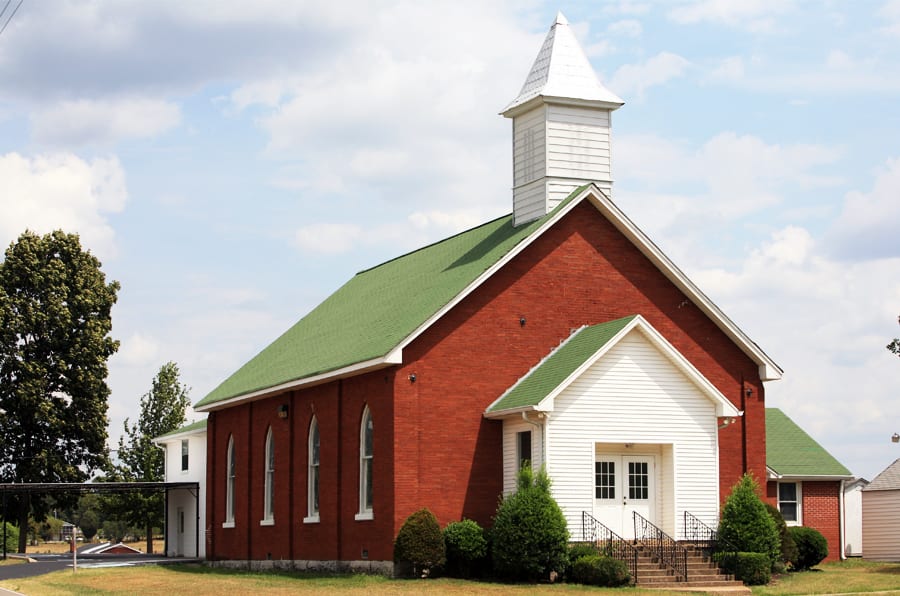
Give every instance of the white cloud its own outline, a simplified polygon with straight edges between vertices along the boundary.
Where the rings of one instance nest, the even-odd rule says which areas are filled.
[[[126,339],[121,340],[119,351],[112,357],[127,366],[146,366],[154,364],[160,357],[160,344],[158,340],[151,336],[135,332]]]
[[[643,27],[639,21],[632,19],[626,19],[611,23],[607,28],[607,33],[612,35],[635,38],[640,37],[643,31]]]
[[[778,30],[778,17],[793,10],[793,2],[789,0],[782,0],[775,2],[767,0],[743,0],[736,2],[729,0],[692,0],[681,4],[670,10],[668,14],[669,18],[679,24],[694,24],[706,22],[717,23],[758,33],[770,33]]]
[[[125,138],[144,138],[156,136],[180,123],[180,108],[171,102],[149,99],[133,98],[129,99],[118,99],[63,101],[35,112],[31,117],[34,138],[39,143],[54,146],[77,146],[93,144],[106,145]]]
[[[617,94],[624,97],[633,94],[641,101],[649,88],[664,84],[671,80],[682,76],[690,64],[688,60],[676,54],[668,52],[662,52],[640,64],[630,64],[621,66],[617,69],[610,82],[610,88],[615,89]]]
[[[900,232],[900,158],[888,159],[883,168],[878,173],[870,192],[852,191],[846,195],[841,213],[835,220],[828,236],[831,253],[841,258],[862,259],[900,257],[900,242],[897,237]]]
[[[115,233],[107,218],[108,214],[120,212],[124,209],[127,195],[124,172],[117,158],[85,160],[68,153],[47,154],[28,158],[15,152],[0,156],[0,243],[5,246],[12,242],[27,228],[42,234],[57,229],[80,233],[82,245],[96,254],[107,257],[115,255]]]
[[[739,80],[743,78],[745,74],[744,59],[740,56],[732,56],[720,60],[717,66],[713,69],[711,74],[713,78],[729,80]]]
[[[337,254],[347,252],[353,249],[363,233],[363,229],[355,224],[318,223],[302,227],[295,232],[294,243],[301,251],[312,253],[327,254]]]

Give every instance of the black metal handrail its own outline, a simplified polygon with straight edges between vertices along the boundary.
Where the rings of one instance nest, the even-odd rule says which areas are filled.
[[[684,532],[686,540],[692,543],[698,548],[706,552],[708,556],[720,566],[730,571],[734,566],[732,562],[737,556],[738,549],[720,536],[717,530],[709,526],[689,512],[684,511]]]
[[[637,583],[638,573],[638,551],[634,546],[604,525],[586,512],[582,512],[582,539],[595,545],[601,554],[623,561],[628,567],[633,583]]]
[[[675,576],[683,581],[688,581],[687,550],[678,545],[674,539],[637,512],[633,512],[635,539],[649,549],[652,556],[656,558],[659,562],[673,569]]]

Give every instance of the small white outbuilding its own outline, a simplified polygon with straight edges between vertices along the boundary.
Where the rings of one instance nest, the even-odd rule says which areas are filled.
[[[173,557],[205,558],[206,492],[206,462],[207,422],[205,419],[185,426],[165,435],[155,438],[154,442],[165,450],[165,482],[196,482],[199,486],[199,495],[187,490],[171,490],[167,492],[165,529],[166,533],[166,556]]]
[[[863,557],[868,560],[900,562],[900,459],[897,459],[870,482],[868,486],[862,490],[862,506],[863,534],[862,539],[865,546]]]

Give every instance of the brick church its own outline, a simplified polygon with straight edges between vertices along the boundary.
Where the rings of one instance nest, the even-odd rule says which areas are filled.
[[[443,525],[467,517],[489,526],[500,495],[513,489],[516,470],[524,463],[546,467],[574,540],[579,538],[583,511],[628,539],[635,511],[676,538],[682,537],[685,511],[715,528],[722,499],[744,472],[752,472],[763,486],[767,477],[765,382],[779,379],[783,371],[646,236],[612,200],[611,116],[624,102],[601,85],[562,15],[552,26],[519,94],[502,112],[513,124],[513,213],[360,272],[194,406],[207,414],[205,554],[210,561],[290,561],[297,565],[390,569],[393,539],[409,513],[427,506]]]

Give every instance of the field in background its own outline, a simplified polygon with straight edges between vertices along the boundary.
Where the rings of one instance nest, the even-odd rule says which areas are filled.
[[[42,543],[35,546],[28,545],[26,549],[26,554],[53,554],[66,553],[70,552],[70,543],[66,542],[48,542]],[[123,543],[144,552],[146,551],[146,539],[141,541],[127,542]],[[153,541],[154,547],[154,553],[163,554],[164,544],[164,540],[158,539]],[[77,547],[81,548],[85,543],[79,542]],[[99,545],[99,542],[94,543]]]

